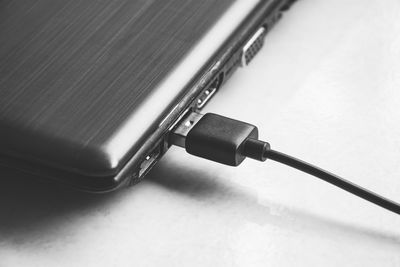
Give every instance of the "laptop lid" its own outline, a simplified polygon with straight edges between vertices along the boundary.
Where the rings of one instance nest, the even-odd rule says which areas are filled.
[[[140,148],[149,135],[154,132],[187,92],[189,84],[204,71],[204,67],[255,9],[279,1],[239,0],[178,0],[128,1],[120,0],[80,1],[76,0],[66,1],[54,0],[22,1],[3,1],[0,5],[0,102],[0,153],[3,158],[11,158],[16,162],[28,162],[45,168],[49,167],[80,175],[96,177],[109,177],[117,174]]]

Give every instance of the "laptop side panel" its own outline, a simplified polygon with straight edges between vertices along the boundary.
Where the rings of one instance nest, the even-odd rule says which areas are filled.
[[[154,103],[151,98],[160,93],[159,86],[184,58],[193,47],[230,7],[244,1],[224,0],[160,0],[142,1],[111,0],[80,1],[42,0],[38,1],[21,0],[1,2],[0,7],[0,131],[0,154],[46,164],[77,173],[98,176],[115,174],[121,166],[127,149],[143,138],[149,127],[167,107],[182,88],[177,88]],[[129,120],[131,124],[129,144],[114,141],[120,137],[121,129]],[[138,115],[152,102],[153,114]]]
[[[22,24],[28,25],[26,29],[14,18],[0,15],[0,36],[5,41],[0,48],[0,157],[0,163],[38,175],[52,178],[91,191],[107,191],[125,183],[135,182],[142,178],[141,166],[150,153],[157,152],[154,162],[167,150],[164,140],[166,132],[176,119],[188,108],[192,108],[198,94],[230,64],[234,67],[241,47],[251,31],[264,24],[281,8],[285,1],[231,0],[186,1],[182,0],[167,1],[97,1],[94,7],[81,7],[76,0],[68,2],[43,0],[35,4],[28,1],[11,1],[9,6],[0,6],[0,14],[20,10],[25,17]],[[43,7],[49,8],[44,13],[38,12]],[[17,36],[13,37],[12,30],[18,32]]]

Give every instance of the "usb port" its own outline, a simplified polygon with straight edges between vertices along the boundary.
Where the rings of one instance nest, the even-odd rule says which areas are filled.
[[[150,170],[157,162],[161,155],[161,145],[157,145],[155,149],[149,154],[148,154],[142,162],[140,166],[139,172],[139,176],[138,177],[140,178],[147,174]]]
[[[198,98],[196,104],[198,109],[202,109],[206,104],[214,95],[220,87],[222,83],[224,74],[222,72],[211,84],[208,88],[204,90]]]

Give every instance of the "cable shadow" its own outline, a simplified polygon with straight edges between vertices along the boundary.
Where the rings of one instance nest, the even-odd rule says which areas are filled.
[[[162,160],[149,174],[143,185],[159,187],[174,194],[179,194],[197,201],[203,202],[207,205],[222,205],[224,210],[239,211],[220,215],[235,220],[239,224],[249,220],[261,225],[269,224],[289,229],[296,229],[324,235],[328,238],[333,235],[341,235],[353,237],[368,241],[377,242],[382,245],[390,245],[400,247],[400,239],[398,235],[389,234],[325,218],[309,213],[288,209],[270,201],[260,204],[254,193],[244,188],[238,188],[230,183],[224,183],[217,177],[184,165]],[[55,230],[67,220],[72,223],[81,217],[94,212],[99,213],[108,213],[112,206],[127,194],[135,194],[134,190],[142,190],[141,186],[104,194],[90,194],[52,183],[46,183],[28,175],[5,169],[0,169],[0,236],[2,242],[11,242],[15,244],[35,241],[38,236],[51,238]]]
[[[342,235],[347,238],[352,237],[362,240],[376,242],[385,245],[395,246],[400,248],[400,235],[397,233],[388,233],[354,225],[345,222],[324,217],[308,212],[301,211],[293,209],[289,209],[271,201],[260,203],[254,193],[247,190],[222,183],[217,177],[212,177],[199,170],[191,169],[180,164],[176,165],[170,162],[161,161],[150,173],[146,180],[170,191],[203,201],[211,202],[217,204],[225,203],[228,209],[236,209],[239,211],[237,217],[232,219],[242,222],[246,220],[262,225],[268,224],[290,229],[294,230],[307,231],[320,235],[326,235],[328,238],[332,236]]]
[[[66,220],[73,220],[94,210],[101,212],[104,206],[111,202],[118,196],[115,192],[107,194],[92,194],[78,191],[68,187],[51,182],[47,182],[32,176],[1,167],[0,172],[0,234],[2,241],[7,240],[12,240],[17,243],[23,240],[29,240],[29,236],[33,233],[45,236],[47,232],[51,232],[52,227]]]

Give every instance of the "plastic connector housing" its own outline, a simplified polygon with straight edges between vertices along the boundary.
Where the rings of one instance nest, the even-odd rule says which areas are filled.
[[[241,151],[243,150],[246,140],[250,138],[257,139],[258,137],[258,130],[256,126],[241,122],[212,113],[207,113],[193,127],[187,134],[185,142],[186,151],[191,154],[197,156],[217,162],[227,165],[234,166],[238,166],[246,157]]]

